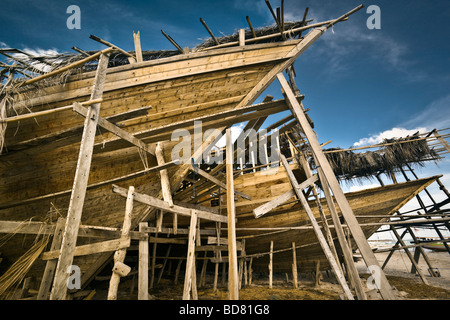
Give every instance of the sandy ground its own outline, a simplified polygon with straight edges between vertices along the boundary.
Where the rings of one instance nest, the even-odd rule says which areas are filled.
[[[450,254],[446,252],[433,251],[425,249],[425,253],[426,253],[433,269],[439,273],[441,277],[432,277],[428,271],[429,267],[422,255],[419,260],[418,265],[428,284],[428,285],[445,289],[450,291]],[[412,280],[418,283],[423,283],[418,273],[412,274],[411,269],[412,264],[405,251],[401,250],[397,250],[389,260],[384,269],[385,274],[388,276],[400,277]],[[387,252],[375,253],[375,255],[381,267],[390,253]],[[357,263],[358,272],[362,273],[366,272],[367,268],[361,259]],[[413,250],[410,254],[414,255]]]
[[[426,252],[434,270],[439,271],[440,277],[432,277],[428,271],[428,265],[422,256],[419,261],[419,267],[428,284],[423,282],[417,273],[411,274],[411,263],[405,251],[396,251],[390,259],[384,270],[389,282],[393,287],[398,299],[403,300],[450,300],[450,255],[446,252],[439,252],[427,250]],[[332,275],[322,272],[322,279],[319,286],[314,286],[314,279],[312,274],[302,274],[299,280],[299,288],[294,290],[291,275],[286,278],[286,274],[274,274],[274,281],[272,289],[268,287],[268,277],[267,273],[254,274],[252,286],[243,286],[239,293],[240,300],[339,300],[343,298],[342,289]],[[182,296],[183,285],[179,282],[177,286],[173,284],[172,275],[162,277],[161,283],[149,290],[152,300],[181,300]],[[228,292],[226,286],[220,286],[221,278],[219,278],[219,290],[213,291],[213,274],[208,274],[206,284],[198,287],[198,300],[228,300]],[[127,278],[120,283],[118,300],[137,300],[136,282],[132,283],[131,279]],[[356,265],[364,287],[370,275],[363,260],[359,259]],[[97,288],[94,300],[106,300],[107,282],[104,282],[105,289]],[[389,253],[374,253],[381,267]],[[369,300],[378,300],[382,297],[376,293],[372,294],[369,292]]]

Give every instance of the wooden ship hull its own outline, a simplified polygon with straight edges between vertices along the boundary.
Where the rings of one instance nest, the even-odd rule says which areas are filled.
[[[0,232],[7,234],[0,242],[3,261],[0,265],[0,274],[23,255],[33,244],[39,234],[53,235],[57,218],[68,216],[75,188],[74,177],[78,177],[84,133],[89,121],[86,105],[101,103],[91,162],[87,170],[88,181],[82,208],[81,225],[76,242],[77,247],[101,241],[119,238],[124,219],[126,199],[113,189],[135,187],[135,193],[162,200],[164,187],[162,170],[166,170],[174,203],[181,203],[183,210],[190,207],[219,216],[226,222],[226,207],[217,208],[210,200],[209,187],[201,197],[196,182],[186,185],[187,175],[196,170],[191,163],[176,163],[171,154],[172,147],[180,141],[171,141],[173,130],[182,129],[194,135],[196,122],[201,121],[203,134],[208,128],[223,131],[234,124],[245,122],[262,124],[267,116],[291,109],[285,99],[276,101],[269,99],[253,104],[263,91],[326,31],[327,27],[315,28],[301,39],[244,45],[185,53],[164,58],[106,68],[101,99],[93,95],[99,71],[80,72],[48,81],[32,79],[12,86],[0,97],[7,116],[0,124],[2,131],[0,162]],[[237,175],[234,182],[235,190],[251,198],[237,197],[236,208],[238,241],[245,240],[245,254],[255,257],[253,266],[254,270],[266,270],[269,245],[272,240],[276,253],[274,269],[281,272],[291,269],[292,258],[291,245],[295,242],[299,268],[305,271],[312,268],[319,259],[323,268],[327,265],[313,231],[309,229],[307,216],[296,201],[282,205],[261,217],[255,219],[252,210],[292,188],[283,166]],[[356,216],[368,216],[360,219],[365,236],[369,238],[380,226],[372,224],[384,221],[404,204],[437,178],[424,179],[346,194]],[[139,223],[145,220],[158,229],[175,227],[187,230],[191,221],[188,213],[175,221],[176,214],[164,212],[164,219],[160,221],[163,209],[134,200],[130,230],[136,231]],[[117,249],[74,257],[73,264],[80,267],[83,287],[108,264]],[[47,261],[52,258],[47,255],[45,260],[37,258],[27,275],[41,281]],[[216,223],[203,218],[201,224],[203,230],[215,231]],[[218,165],[214,170],[215,183],[223,181],[222,165]],[[305,173],[293,164],[299,182],[306,180]],[[325,24],[329,27],[347,18],[351,12]],[[186,244],[186,232],[175,236],[172,231],[167,233]],[[314,214],[318,216],[317,204],[309,202]],[[192,156],[199,150],[191,143]],[[180,249],[186,258],[186,245]],[[7,222],[21,223],[12,227]],[[326,214],[329,208],[322,201]]]
[[[168,126],[190,130],[193,134],[193,120],[203,120],[203,130],[242,121],[233,112],[220,117],[220,113],[247,107],[256,96],[254,92],[266,85],[267,77],[275,72],[298,51],[300,40],[293,40],[282,43],[260,44],[188,54],[116,67],[107,69],[100,111],[100,116],[106,118],[123,114],[122,118],[114,122],[117,126],[140,139],[154,149],[155,142],[166,140],[164,157],[168,163],[171,158],[170,149],[176,142],[169,142],[172,130]],[[65,216],[68,208],[78,157],[84,118],[70,109],[7,123],[3,153],[0,157],[0,220],[15,221],[44,220],[52,214],[53,224],[58,215]],[[133,185],[138,192],[161,198],[161,186],[159,170],[145,171],[158,165],[155,157],[144,155],[134,146],[99,128],[95,144],[81,224],[88,225],[121,228],[124,219],[125,200],[112,192],[112,183],[126,187]],[[88,101],[96,72],[70,76],[64,83],[43,88],[24,90],[14,94],[14,109],[38,112],[57,109],[78,102]],[[8,241],[1,250],[6,261],[14,261],[22,255],[34,240],[33,236],[16,235],[13,241]],[[254,108],[244,116],[246,120],[287,110],[286,103],[269,103],[260,108]],[[100,261],[97,255],[75,258],[74,263],[80,265],[82,272],[92,273],[98,266],[92,266],[93,261]],[[151,211],[147,206],[136,203],[133,213],[133,227],[146,218]],[[178,181],[172,180],[172,191],[179,187],[186,166],[172,166],[167,169],[170,177],[179,176]],[[143,109],[145,113],[139,112],[129,119],[127,112]],[[36,269],[36,276],[42,276],[42,262]],[[203,116],[217,115],[208,121]],[[84,244],[83,239],[79,239],[79,244]]]

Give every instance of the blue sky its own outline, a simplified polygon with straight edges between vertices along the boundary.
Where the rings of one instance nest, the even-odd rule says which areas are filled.
[[[366,7],[350,17],[349,21],[340,23],[330,30],[307,50],[295,63],[298,87],[305,96],[304,105],[312,110],[308,113],[315,123],[320,142],[333,141],[328,147],[347,147],[377,142],[377,138],[423,130],[450,128],[450,35],[450,6],[448,0],[428,1],[377,1],[285,0],[285,16],[287,20],[301,20],[306,7],[310,7],[308,17],[316,22],[335,18],[361,4]],[[45,0],[39,1],[3,0],[0,13],[0,47],[12,47],[33,52],[72,52],[71,47],[76,46],[86,50],[97,50],[105,47],[89,38],[90,33],[103,38],[126,50],[134,50],[132,32],[140,30],[143,50],[174,49],[161,33],[162,28],[183,47],[194,47],[209,36],[199,20],[200,16],[206,21],[215,35],[230,34],[241,28],[247,28],[245,17],[249,15],[254,27],[273,25],[273,19],[263,0],[191,0],[107,1]],[[69,5],[78,5],[81,10],[81,30],[69,30],[66,26],[67,15],[66,10]],[[434,164],[418,172],[422,177],[435,172],[446,174],[443,179],[450,185],[450,164],[448,155],[437,168]],[[377,5],[381,10],[381,29],[369,30],[365,24],[370,15],[365,10],[370,5]],[[277,99],[281,98],[278,82],[274,82],[262,96],[269,93]],[[272,7],[280,7],[280,0],[271,0]]]

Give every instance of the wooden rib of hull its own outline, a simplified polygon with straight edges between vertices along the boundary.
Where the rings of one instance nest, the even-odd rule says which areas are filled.
[[[275,253],[273,258],[274,272],[291,272],[292,258],[292,242],[295,242],[297,248],[296,253],[299,271],[304,272],[314,270],[316,261],[320,260],[321,268],[328,269],[327,261],[312,229],[290,230],[275,230],[255,231],[243,230],[247,228],[299,227],[310,225],[306,213],[299,203],[293,198],[288,203],[278,207],[260,218],[255,219],[252,210],[264,203],[273,199],[287,191],[291,188],[287,177],[283,168],[279,168],[278,174],[270,175],[263,175],[264,171],[240,176],[235,179],[236,190],[245,192],[252,197],[251,201],[241,199],[236,204],[238,237],[249,238],[246,242],[246,254],[251,255],[269,252],[270,242],[274,241],[274,251],[280,250],[283,252]],[[385,216],[386,218],[358,218],[360,224],[385,222],[387,218],[399,209],[417,194],[437,179],[437,177],[428,178],[355,192],[347,193],[346,196],[356,216]],[[268,259],[267,254],[253,260],[253,267],[255,271],[267,271]],[[381,226],[363,226],[361,227],[367,239]],[[333,225],[325,199],[320,199],[327,218],[328,224]],[[318,221],[321,222],[319,212],[315,201],[310,201],[311,208]],[[331,230],[336,246],[338,247],[337,238],[333,228]],[[297,166],[293,164],[294,173]],[[354,242],[352,249],[356,249]],[[264,179],[270,180],[267,184]],[[252,175],[254,183],[252,184]]]

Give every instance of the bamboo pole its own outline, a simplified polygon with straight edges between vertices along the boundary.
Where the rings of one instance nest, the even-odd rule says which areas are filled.
[[[82,65],[88,62],[98,58],[102,56],[102,55],[106,55],[112,52],[117,50],[117,48],[110,47],[110,48],[105,49],[94,54],[81,60],[80,60],[69,65],[56,70],[45,74],[25,81],[20,84],[23,86],[28,85],[33,83],[47,78],[61,73],[74,68]]]

